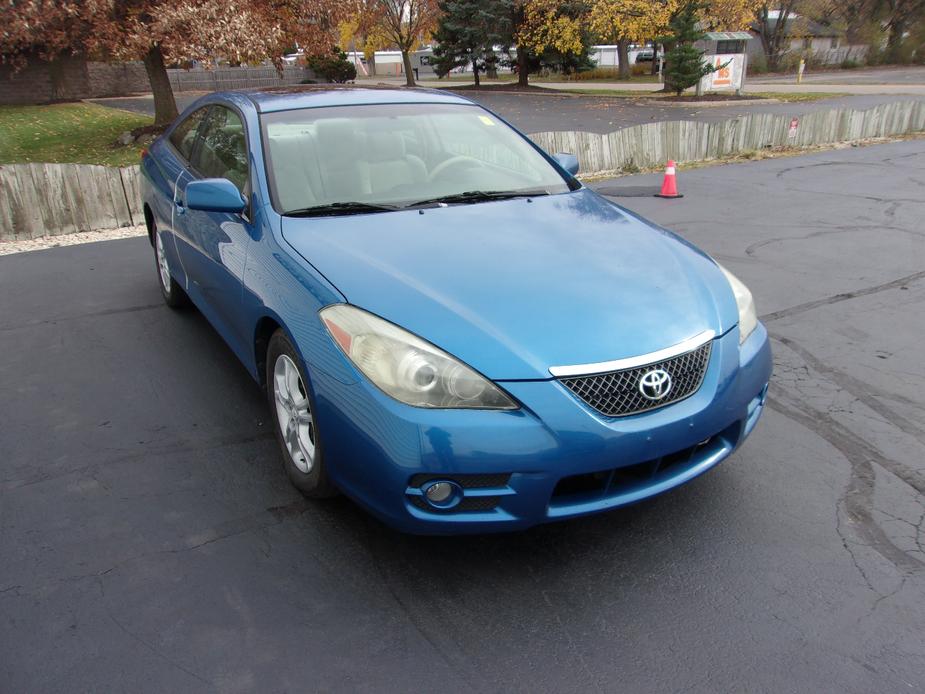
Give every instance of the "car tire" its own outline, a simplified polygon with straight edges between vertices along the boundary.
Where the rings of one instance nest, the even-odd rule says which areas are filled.
[[[338,491],[328,477],[315,415],[315,401],[308,386],[310,382],[298,354],[284,331],[278,328],[269,341],[266,363],[266,391],[277,440],[280,446],[286,472],[293,485],[309,498],[326,498],[338,495]]]
[[[188,304],[189,300],[186,294],[170,273],[169,263],[164,246],[164,236],[154,226],[152,230],[156,270],[158,275],[158,283],[165,303],[172,308],[179,308]]]

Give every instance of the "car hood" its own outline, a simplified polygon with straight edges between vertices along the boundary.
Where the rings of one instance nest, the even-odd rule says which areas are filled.
[[[650,224],[586,189],[560,195],[376,214],[313,218],[282,218],[284,240],[338,288],[350,303],[376,314],[428,340],[494,380],[549,379],[550,367],[601,362],[640,355],[669,347],[709,329],[721,335],[736,323],[738,316],[733,294],[722,272],[708,256],[675,235]]]

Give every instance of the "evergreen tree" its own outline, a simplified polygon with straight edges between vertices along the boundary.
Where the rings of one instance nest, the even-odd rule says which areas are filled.
[[[492,70],[495,64],[494,45],[505,43],[505,36],[510,33],[510,10],[502,0],[442,0],[439,5],[442,12],[437,29],[433,36],[437,44],[434,50],[434,67],[438,75],[443,76],[455,68],[471,64],[476,87],[480,84],[480,71],[485,68]]]
[[[714,66],[703,61],[703,52],[692,45],[697,41],[703,39],[705,35],[698,27],[698,12],[704,5],[698,0],[688,0],[670,20],[669,25],[672,33],[657,40],[671,47],[665,54],[666,63],[664,69],[666,91],[673,91],[679,95],[686,89],[697,84],[702,77],[716,70]]]

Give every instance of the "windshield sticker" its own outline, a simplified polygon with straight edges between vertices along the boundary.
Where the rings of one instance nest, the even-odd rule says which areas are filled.
[[[495,123],[492,119],[487,116],[482,115],[478,115],[479,119],[486,125],[490,126],[494,126],[496,124]]]

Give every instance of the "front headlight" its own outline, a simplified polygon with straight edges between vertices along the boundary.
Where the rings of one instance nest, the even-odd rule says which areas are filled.
[[[378,387],[393,398],[412,406],[435,408],[516,409],[517,405],[499,388],[463,363],[429,343],[387,321],[355,307],[337,303],[320,310],[320,317],[336,343],[356,367]]]
[[[757,326],[757,316],[756,309],[753,297],[749,289],[736,277],[723,266],[717,263],[729,282],[733,291],[738,308],[739,318],[739,328],[740,332],[739,339],[741,345],[745,340]]]

